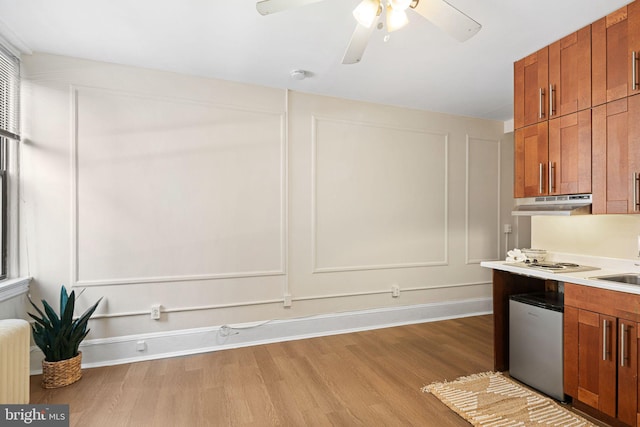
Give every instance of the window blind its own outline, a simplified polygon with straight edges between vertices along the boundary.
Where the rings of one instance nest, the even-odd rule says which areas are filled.
[[[19,131],[19,114],[20,64],[19,59],[10,53],[10,52],[0,45],[0,137],[4,137],[16,140],[20,140]]]

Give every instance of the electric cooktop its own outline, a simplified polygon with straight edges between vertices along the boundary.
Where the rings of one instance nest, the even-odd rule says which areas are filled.
[[[601,268],[591,266],[575,264],[576,263],[558,262],[538,262],[534,260],[533,262],[527,260],[527,261],[515,263],[509,263],[509,265],[556,273],[567,273],[598,270]]]

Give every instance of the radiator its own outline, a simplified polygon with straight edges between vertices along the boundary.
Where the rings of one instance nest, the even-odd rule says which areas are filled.
[[[30,327],[28,322],[24,320],[12,319],[0,320],[0,404],[25,404],[29,403],[29,388],[30,340]]]

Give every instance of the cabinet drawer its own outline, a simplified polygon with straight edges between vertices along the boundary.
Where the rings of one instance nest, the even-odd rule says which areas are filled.
[[[564,302],[565,306],[571,306],[624,319],[640,322],[640,295],[632,294],[569,283],[565,283],[565,291]]]

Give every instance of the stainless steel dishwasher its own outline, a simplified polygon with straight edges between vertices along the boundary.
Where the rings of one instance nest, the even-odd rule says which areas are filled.
[[[565,401],[563,386],[563,294],[555,292],[546,292],[533,294],[511,295],[509,303],[509,372],[510,376],[560,401]]]

